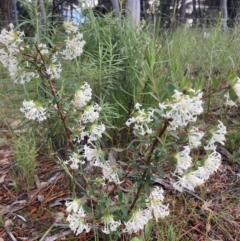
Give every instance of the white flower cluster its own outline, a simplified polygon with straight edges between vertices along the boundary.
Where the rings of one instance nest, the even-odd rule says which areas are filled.
[[[134,233],[138,232],[139,230],[143,230],[145,225],[147,224],[150,219],[152,219],[152,214],[150,210],[151,209],[143,209],[145,210],[140,210],[133,212],[131,219],[127,222],[123,222],[125,223],[125,229],[122,230],[123,232],[131,234]]]
[[[63,23],[63,26],[65,30],[68,34],[75,33],[78,31],[78,27],[74,24],[75,23],[71,21],[67,21]]]
[[[66,48],[61,52],[63,58],[66,59],[72,60],[73,59],[80,56],[82,54],[83,50],[83,46],[85,45],[85,41],[83,39],[82,41],[83,36],[81,33],[77,32],[77,27],[73,25],[75,24],[71,22],[65,22],[64,25],[65,30],[70,36],[66,41],[65,39],[66,44]]]
[[[155,218],[157,222],[160,217],[162,219],[169,215],[169,210],[168,205],[164,205],[163,202],[164,198],[163,193],[164,193],[163,189],[156,186],[154,188],[150,194],[149,198],[146,200],[148,209],[152,212],[154,218]]]
[[[165,112],[162,116],[169,120],[170,120],[170,128],[168,129],[175,130],[179,127],[183,127],[187,126],[189,122],[196,122],[197,118],[197,116],[201,114],[203,111],[202,103],[203,105],[202,96],[202,92],[199,92],[195,93],[195,90],[190,90],[193,92],[193,96],[191,97],[188,95],[183,93],[176,90],[175,89],[175,93],[172,97],[173,99],[171,104],[171,102],[165,103],[160,103],[159,106],[162,111]]]
[[[195,127],[191,127],[193,128],[188,131],[189,145],[190,149],[196,148],[200,146],[201,145],[201,141],[200,141],[203,137],[204,136],[204,132],[200,131],[199,130],[199,129]]]
[[[150,134],[152,133],[152,129],[148,127],[148,123],[149,123],[154,120],[152,119],[153,113],[153,111],[149,111],[146,113],[144,109],[140,109],[140,108],[142,105],[138,103],[135,106],[135,108],[138,112],[135,117],[132,117],[127,120],[126,125],[129,126],[132,124],[134,124],[133,129],[137,131],[140,135]]]
[[[169,215],[169,210],[168,205],[164,205],[163,202],[164,198],[163,193],[164,193],[163,189],[158,187],[154,187],[150,194],[150,195],[146,200],[146,204],[147,208],[142,210],[140,210],[133,212],[132,216],[128,222],[124,222],[125,224],[125,229],[122,231],[130,234],[135,233],[139,231],[144,229],[144,227],[148,222],[150,220],[154,217],[157,222],[159,218],[164,218]]]
[[[203,166],[198,167],[198,169],[194,171],[192,171],[186,174],[181,177],[180,176],[178,182],[173,183],[173,187],[177,190],[181,192],[185,189],[184,188],[194,191],[194,188],[198,186],[203,184],[213,173],[217,171],[221,163],[221,156],[218,152],[214,151],[209,155],[205,161]]]
[[[175,172],[176,173],[180,175],[190,167],[191,167],[192,163],[192,159],[190,155],[189,156],[190,152],[190,148],[189,146],[185,146],[183,151],[179,152],[174,156],[177,161],[177,166]]]
[[[69,221],[69,226],[72,231],[77,235],[81,234],[83,231],[88,232],[89,232],[91,228],[90,227],[85,221],[86,214],[82,207],[81,200],[75,200],[71,202],[66,202],[67,209],[66,210],[69,214],[67,218],[68,223]]]
[[[215,131],[211,131],[212,136],[207,145],[207,146],[204,147],[205,150],[214,150],[212,151],[216,150],[217,145],[216,147],[215,143],[217,142],[223,145],[224,145],[224,141],[226,140],[225,136],[227,133],[226,127],[224,125],[221,121],[218,121],[219,123],[217,127],[218,129]]]
[[[8,31],[5,29],[2,30],[0,36],[0,43],[1,43],[6,47],[6,51],[5,49],[0,49],[0,60],[4,67],[8,69],[10,77],[16,83],[25,84],[23,83],[28,82],[33,78],[37,76],[38,75],[34,72],[26,71],[22,69],[18,66],[19,64],[17,60],[16,54],[18,54],[19,53],[21,48],[20,45],[23,40],[24,33],[19,31],[14,30],[14,28],[13,23],[9,25],[10,30]]]
[[[70,164],[70,168],[73,169],[78,169],[80,164],[85,164],[85,161],[83,160],[81,160],[81,158],[80,154],[73,152],[71,155],[69,160],[65,161],[65,164]]]
[[[114,221],[113,216],[114,215],[112,215],[106,214],[108,215],[104,215],[104,217],[102,219],[104,223],[104,227],[101,229],[103,233],[109,234],[111,232],[116,231],[119,226],[121,225],[121,221]]]
[[[31,100],[29,101],[24,100],[23,103],[23,107],[19,110],[24,113],[26,118],[30,120],[38,120],[40,122],[47,119],[46,114],[46,109],[39,105],[38,105]]]
[[[132,234],[144,229],[145,225],[153,218],[155,218],[157,222],[159,218],[164,218],[169,215],[168,205],[163,205],[164,196],[162,188],[156,187],[155,186],[146,201],[147,208],[140,210],[134,211],[129,221],[125,222],[124,221],[125,227],[122,231],[126,233]],[[67,220],[70,224],[69,225],[72,231],[77,235],[84,231],[89,232],[90,228],[84,219],[86,216],[81,204],[81,200],[73,200],[75,201],[65,203],[67,207],[66,211],[70,213],[67,218]],[[108,234],[117,230],[117,229],[121,224],[121,220],[115,221],[112,214],[106,213],[101,219],[104,223],[104,225],[101,229],[104,233]]]
[[[101,111],[101,107],[96,103],[92,104],[94,105],[87,106],[82,115],[80,121],[81,122],[85,124],[89,122],[93,123],[94,122],[99,118],[99,112]]]
[[[57,59],[56,55],[53,55],[51,59],[51,62],[47,68],[46,66],[46,73],[49,75],[50,79],[59,79],[61,77],[62,67],[60,62],[58,61],[57,63]],[[41,50],[43,51],[46,49]]]
[[[86,106],[87,103],[91,100],[92,96],[92,90],[89,84],[85,82],[83,86],[79,89],[81,90],[76,91],[76,94],[75,92],[73,103],[76,108],[78,108],[78,109],[83,107]]]
[[[193,191],[195,187],[201,185],[215,172],[216,172],[221,164],[221,156],[216,150],[216,142],[220,143],[224,146],[225,136],[227,132],[226,128],[220,120],[216,131],[211,131],[211,138],[208,142],[207,146],[204,146],[204,149],[208,151],[213,151],[205,158],[204,165],[200,166],[195,170],[191,171],[192,163],[192,158],[190,155],[190,151],[191,147],[198,147],[201,143],[200,141],[204,134],[203,132],[198,133],[195,128],[190,134],[191,135],[196,134],[192,137],[189,137],[189,142],[192,146],[185,146],[183,151],[180,152],[175,155],[177,162],[175,173],[183,176],[178,176],[179,180],[177,182],[173,183],[173,187],[177,190],[181,192],[186,188]],[[195,140],[196,144],[193,144]]]

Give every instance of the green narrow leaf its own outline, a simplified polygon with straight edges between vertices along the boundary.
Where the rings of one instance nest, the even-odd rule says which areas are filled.
[[[117,152],[121,152],[125,150],[122,148],[113,148],[111,149]]]
[[[214,76],[211,77],[212,84],[214,89],[217,89],[219,85],[219,80]]]
[[[123,198],[123,194],[122,189],[119,189],[118,196],[119,202],[122,202]]]
[[[174,92],[176,88],[175,85],[169,82],[167,83],[166,84],[166,88],[167,90],[169,99],[171,96],[172,98],[172,94],[173,96],[175,92]]]
[[[187,77],[185,76],[184,76],[181,81],[180,86],[180,88],[181,90],[185,88],[186,86]]]

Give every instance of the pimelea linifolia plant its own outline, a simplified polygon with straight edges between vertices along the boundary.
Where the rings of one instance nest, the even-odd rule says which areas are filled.
[[[30,43],[24,41],[24,33],[15,30],[13,25],[9,25],[9,30],[3,29],[0,35],[0,42],[5,47],[0,50],[0,61],[9,71],[9,76],[15,83],[24,85],[27,91],[27,83],[35,81],[36,89],[41,88],[44,94],[37,92],[34,99],[24,99],[20,110],[27,120],[43,125],[50,130],[54,130],[53,118],[59,119],[63,126],[65,143],[66,147],[72,150],[72,154],[62,162],[65,167],[69,168],[68,172],[80,173],[82,180],[81,197],[77,197],[66,203],[68,215],[67,220],[72,231],[77,235],[98,227],[103,233],[121,232],[130,234],[140,232],[151,219],[159,220],[169,215],[169,206],[164,203],[164,190],[160,187],[152,185],[155,177],[171,176],[173,188],[180,192],[187,190],[193,191],[198,186],[203,184],[212,174],[216,172],[221,164],[221,155],[216,151],[217,143],[224,144],[227,131],[223,123],[219,121],[215,129],[205,131],[199,127],[204,109],[204,99],[220,92],[225,93],[226,104],[231,106],[236,104],[233,100],[240,97],[240,79],[234,79],[227,84],[214,83],[215,88],[209,93],[204,95],[201,90],[190,89],[182,91],[177,89],[172,85],[168,85],[166,98],[161,102],[150,108],[144,108],[141,103],[136,103],[134,114],[126,121],[126,125],[132,133],[132,140],[126,148],[102,147],[101,140],[106,128],[99,120],[101,113],[101,107],[96,103],[92,101],[92,89],[87,82],[82,83],[74,92],[62,92],[64,66],[62,60],[72,61],[81,55],[85,42],[83,36],[73,22],[65,22],[63,26],[68,36],[64,41],[50,48],[44,43]],[[120,152],[120,159],[113,160],[110,156],[111,151]],[[123,185],[130,179],[132,184],[128,189]],[[198,151],[199,146],[202,150],[200,156]]]

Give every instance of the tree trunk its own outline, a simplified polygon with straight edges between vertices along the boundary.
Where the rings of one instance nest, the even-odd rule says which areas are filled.
[[[111,0],[112,8],[113,6],[114,15],[115,17],[119,17],[120,13],[119,8],[119,4],[118,0]]]
[[[9,24],[13,22],[13,17],[12,13],[13,7],[13,1],[11,0],[0,0],[0,12],[1,20],[3,27],[7,27]]]
[[[16,0],[12,0],[13,8],[13,18],[15,25],[18,25],[18,20],[17,5]]]
[[[227,0],[221,0],[221,14],[223,22],[222,27],[224,31],[227,31],[228,29],[227,21],[228,17],[227,2]]]
[[[186,21],[185,22],[186,18],[185,20],[186,8],[186,0],[182,0],[181,3],[181,8],[180,17],[180,21],[181,23],[185,23]]]
[[[130,21],[131,21],[134,26],[137,27],[138,27],[140,20],[140,0],[128,0],[126,4],[126,18]]]
[[[197,15],[196,4],[196,0],[193,0],[192,2],[193,10],[193,14],[192,12],[193,18],[193,25],[196,25],[197,21]]]

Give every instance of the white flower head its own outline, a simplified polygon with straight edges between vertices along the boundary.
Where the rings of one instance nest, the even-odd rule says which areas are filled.
[[[205,180],[202,176],[199,175],[199,170],[195,170],[197,171],[190,172],[185,175],[181,177],[180,176],[178,181],[173,183],[174,190],[175,189],[179,191],[182,192],[184,188],[188,189],[192,191],[194,191],[194,188],[198,186],[203,184]]]
[[[105,130],[105,125],[103,124],[98,124],[100,125],[94,124],[92,125],[91,125],[89,130],[86,130],[82,131],[81,136],[81,140],[84,140],[85,137],[88,137],[89,138],[88,141],[89,142],[95,141],[100,139]]]
[[[9,52],[13,53],[15,51],[13,50],[18,51],[17,49],[17,45],[19,45],[23,40],[20,38],[25,35],[24,34],[23,32],[15,31],[14,29],[14,25],[12,24],[9,25],[10,30],[8,31],[5,29],[2,30],[0,36],[0,43],[4,44],[7,48],[8,48]]]
[[[65,40],[66,44],[66,48],[61,52],[62,56],[62,58],[67,60],[71,60],[75,58],[80,56],[82,54],[83,50],[83,46],[85,45],[85,41],[81,39],[83,38],[83,36],[82,34],[78,33],[70,38],[69,36],[67,40]]]
[[[81,108],[85,106],[86,106],[87,103],[91,100],[92,96],[92,90],[89,84],[85,82],[83,86],[79,89],[81,90],[76,91],[74,97],[73,103],[76,108]]]
[[[179,91],[175,90],[175,94],[171,97],[173,98],[171,102],[165,103],[160,103],[159,106],[161,110],[165,112],[166,113],[162,116],[169,120],[170,120],[170,126],[168,129],[172,130],[176,130],[176,128],[180,127],[184,127],[188,125],[189,122],[196,122],[197,118],[197,116],[201,114],[203,111],[202,102],[203,104],[202,97],[202,92],[194,93],[194,96],[190,96]]]
[[[118,185],[121,184],[121,180],[120,182],[116,169],[116,167],[115,166],[111,166],[109,163],[109,161],[104,162],[106,163],[100,162],[99,161],[98,166],[102,168],[103,178],[109,180],[111,182],[113,182]]]
[[[185,146],[183,151],[177,153],[174,157],[176,158],[177,162],[177,164],[175,172],[176,173],[180,174],[180,175],[190,167],[192,163],[192,159],[190,155],[189,156],[190,152],[190,148],[189,146]]]
[[[39,105],[38,105],[31,100],[29,101],[24,100],[23,103],[23,107],[19,110],[24,113],[26,118],[30,120],[38,120],[40,122],[47,119],[46,114],[46,109]]]
[[[112,232],[116,231],[119,226],[121,225],[121,221],[114,221],[113,216],[114,215],[112,215],[106,214],[108,215],[104,215],[102,219],[104,222],[104,227],[102,228],[102,232],[108,234],[111,232]]]
[[[69,226],[72,231],[77,235],[81,234],[83,231],[88,232],[89,232],[91,228],[90,227],[85,221],[83,216],[80,215],[82,214],[77,212],[75,213],[69,214],[67,218],[68,223],[69,221]]]
[[[201,141],[200,141],[204,135],[204,132],[198,130],[200,129],[194,127],[188,131],[189,146],[190,148],[191,149],[199,147],[201,145]]]
[[[238,97],[240,97],[240,79],[238,76],[237,81],[237,83],[232,87]]]
[[[169,215],[169,210],[168,205],[166,205],[162,204],[162,203],[164,199],[163,193],[164,193],[163,189],[158,187],[154,187],[153,191],[151,192],[149,198],[145,201],[147,202],[147,206],[151,212],[152,212],[154,217],[156,220],[156,222],[159,218],[163,218]]]
[[[205,172],[206,172],[208,176],[212,175],[213,173],[217,171],[221,164],[221,157],[220,153],[219,153],[215,151],[213,151],[207,158],[204,163],[203,167]]]
[[[84,145],[84,158],[86,158],[88,162],[89,161],[92,166],[99,166],[99,163],[101,163],[101,159],[100,159],[103,153],[103,151],[99,148],[94,146],[93,148],[88,146],[89,145]]]
[[[15,83],[22,84],[24,84],[31,81],[33,78],[37,78],[38,76],[39,75],[34,72],[28,72],[21,70],[23,69],[18,68],[18,69],[15,73],[14,71],[10,72],[10,76],[12,80],[13,79]],[[15,68],[15,66],[11,66],[14,68]]]
[[[92,123],[96,121],[99,117],[99,113],[101,110],[101,108],[97,103],[93,103],[95,104],[86,107],[81,117],[80,121],[84,123],[85,124],[89,122]]]
[[[131,219],[127,222],[123,222],[125,223],[125,229],[122,230],[123,232],[128,233],[130,234],[135,233],[139,231],[144,229],[144,227],[148,222],[151,218],[152,220],[152,214],[150,209],[143,209],[145,210],[141,210],[133,212]]]
[[[224,125],[221,121],[218,121],[219,123],[217,127],[218,129],[217,131],[213,131],[212,134],[212,136],[207,145],[207,146],[204,147],[205,150],[216,150],[216,146],[215,143],[217,142],[223,145],[225,145],[224,143],[226,139],[225,136],[227,133],[226,127]]]
[[[148,124],[152,121],[153,121],[152,116],[153,118],[153,111],[151,110],[147,111],[147,112],[143,109],[140,108],[142,105],[138,103],[136,105],[135,103],[135,108],[137,111],[136,116],[132,117],[127,120],[126,125],[129,126],[132,124],[134,124],[133,129],[137,131],[140,135],[151,134],[153,129],[149,128]]]
[[[61,64],[60,62],[56,63],[51,63],[46,69],[46,73],[49,75],[50,79],[59,79],[61,76],[62,69]]]
[[[82,206],[82,203],[80,199],[76,199],[70,202],[67,201],[65,205],[67,206],[66,211],[69,213],[74,212],[74,213],[78,212],[79,216],[83,217],[85,216],[85,212]]]
[[[68,22],[64,22],[63,25],[63,26],[65,30],[68,34],[75,33],[78,31],[78,28],[75,23],[71,21],[66,21]]]
[[[79,165],[84,164],[85,164],[85,161],[80,159],[81,158],[80,154],[73,152],[72,155],[71,155],[69,160],[65,161],[65,164],[69,164],[70,162],[70,168],[73,169],[78,169],[79,167]]]

